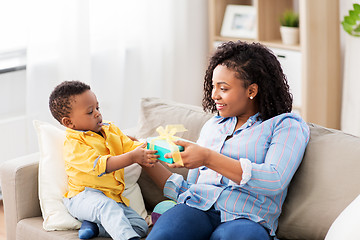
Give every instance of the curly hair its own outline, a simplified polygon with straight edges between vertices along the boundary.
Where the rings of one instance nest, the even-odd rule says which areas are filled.
[[[244,81],[245,89],[255,82],[258,86],[258,93],[256,97],[259,109],[259,118],[263,121],[283,113],[291,112],[293,99],[292,95],[289,91],[289,86],[286,77],[283,72],[280,64],[275,55],[266,47],[259,43],[248,43],[240,41],[234,42],[230,41],[219,46],[211,58],[204,78],[204,93],[202,103],[204,111],[213,113],[216,112],[216,105],[212,98],[212,79],[214,69],[219,65],[223,65],[231,70],[235,71],[235,76],[239,79]]]
[[[65,81],[55,87],[49,98],[49,106],[51,113],[55,119],[61,123],[62,117],[68,117],[71,111],[71,102],[74,96],[84,93],[86,91],[91,89],[89,85],[79,81]]]

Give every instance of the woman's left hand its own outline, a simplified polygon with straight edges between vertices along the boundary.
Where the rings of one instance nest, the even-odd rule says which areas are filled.
[[[210,150],[206,148],[200,146],[194,143],[179,140],[173,142],[177,145],[179,145],[184,147],[184,151],[179,153],[182,159],[183,165],[182,165],[178,162],[171,164],[166,164],[171,168],[179,168],[184,167],[190,169],[191,169],[206,165],[206,161],[208,158],[209,152]],[[172,153],[166,153],[164,157],[166,158],[170,158],[172,157]]]

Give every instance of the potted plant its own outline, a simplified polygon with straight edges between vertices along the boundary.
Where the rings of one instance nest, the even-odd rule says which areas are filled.
[[[299,14],[295,12],[292,10],[286,10],[282,15],[280,18],[280,31],[282,40],[284,44],[291,45],[298,44],[299,42]]]

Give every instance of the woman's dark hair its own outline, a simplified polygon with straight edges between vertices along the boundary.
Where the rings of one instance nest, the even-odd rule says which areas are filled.
[[[61,120],[62,120],[63,117],[68,117],[71,111],[71,104],[72,98],[76,95],[82,94],[83,93],[88,90],[90,90],[90,86],[82,82],[78,81],[65,81],[55,87],[49,98],[49,107],[52,114],[54,118],[62,124]]]
[[[258,93],[255,98],[258,104],[259,110],[259,119],[266,120],[283,113],[291,112],[292,108],[292,95],[289,91],[289,86],[286,77],[283,72],[280,64],[275,55],[267,48],[259,43],[248,43],[240,41],[234,42],[230,41],[219,46],[218,48],[210,59],[209,65],[205,75],[204,88],[204,94],[202,102],[203,109],[208,112],[216,113],[216,106],[211,97],[212,93],[212,79],[214,69],[219,65],[223,65],[236,72],[235,76],[239,79],[244,81],[244,86],[247,87],[254,83],[258,84]]]

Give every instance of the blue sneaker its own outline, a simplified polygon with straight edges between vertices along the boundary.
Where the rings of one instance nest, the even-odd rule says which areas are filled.
[[[91,222],[84,220],[82,223],[81,227],[79,230],[78,234],[80,239],[90,239],[94,237],[98,236],[99,232],[99,229],[96,223]]]

